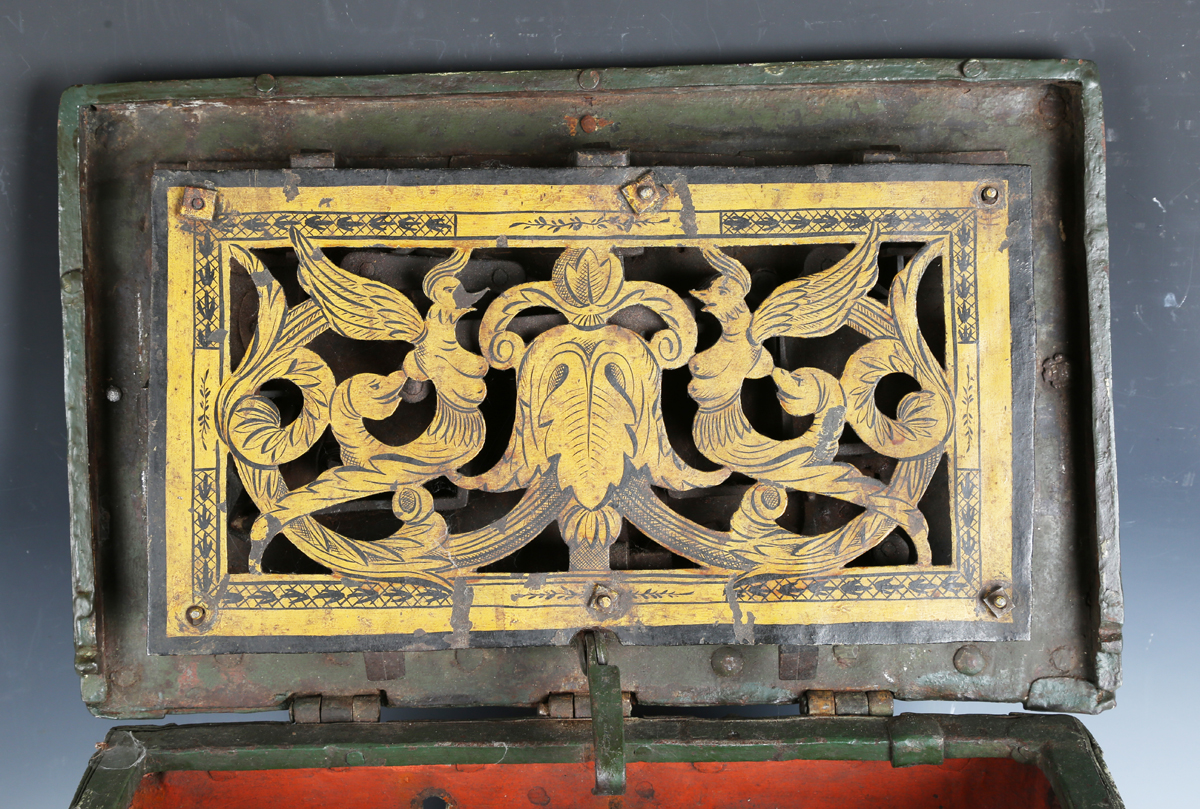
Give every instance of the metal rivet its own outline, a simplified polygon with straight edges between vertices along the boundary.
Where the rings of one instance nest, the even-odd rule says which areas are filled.
[[[992,605],[998,609],[1003,610],[1007,608],[1009,604],[1008,599],[1003,593],[998,593],[992,597],[991,601]]]
[[[650,200],[654,195],[654,189],[649,186],[643,186],[637,190],[637,197],[643,200]]]
[[[579,86],[585,90],[592,90],[598,88],[601,79],[600,72],[594,69],[581,70],[577,78]]]
[[[612,607],[612,600],[610,596],[606,595],[601,595],[596,600],[596,605],[599,609],[606,610]]]
[[[585,133],[594,133],[598,127],[597,121],[594,116],[588,114],[580,118],[579,125],[581,130]]]
[[[201,624],[206,619],[206,611],[202,606],[194,605],[187,609],[185,613],[187,621],[194,626]]]
[[[264,94],[272,92],[276,89],[277,85],[274,75],[264,73],[256,77],[254,81],[254,85],[257,91]]]
[[[978,78],[984,74],[985,68],[983,62],[977,59],[971,59],[963,63],[961,67],[962,75],[968,78]]]
[[[982,652],[977,646],[970,644],[962,647],[955,652],[953,659],[954,667],[961,673],[972,677],[982,672],[986,662]]]
[[[197,196],[191,200],[191,207],[196,210],[200,210],[204,208],[206,203],[203,197]]]
[[[105,397],[109,403],[116,403],[120,401],[122,397],[122,392],[120,388],[115,385],[110,385],[106,388]]]
[[[999,198],[999,190],[993,186],[986,186],[980,191],[980,196],[983,202],[989,204],[994,204]]]
[[[744,670],[744,659],[738,650],[722,648],[714,652],[711,658],[711,665],[714,672],[719,676],[726,677],[739,675]]]

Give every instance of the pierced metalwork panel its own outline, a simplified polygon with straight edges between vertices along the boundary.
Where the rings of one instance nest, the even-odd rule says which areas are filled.
[[[564,644],[582,627],[605,626],[627,643],[854,642],[1028,638],[1030,393],[1020,380],[1031,359],[1028,171],[1014,166],[875,166],[802,169],[157,172],[155,179],[157,284],[154,321],[164,354],[154,398],[158,474],[152,474],[151,648],[155,651],[246,651]]]

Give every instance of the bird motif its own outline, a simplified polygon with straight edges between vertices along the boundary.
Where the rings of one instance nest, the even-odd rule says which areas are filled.
[[[329,425],[341,448],[342,464],[327,470],[310,483],[279,494],[253,524],[251,562],[256,564],[271,537],[322,509],[379,492],[394,491],[393,512],[407,524],[394,536],[368,544],[384,547],[393,540],[405,564],[418,569],[447,567],[445,523],[432,512],[432,501],[420,483],[452,471],[475,455],[483,445],[486,425],[478,407],[485,397],[485,361],[459,345],[455,326],[481,294],[467,294],[457,279],[471,252],[461,248],[427,274],[422,288],[433,304],[423,319],[406,296],[391,286],[347,272],[330,261],[308,238],[294,228],[290,237],[300,262],[298,279],[331,330],[355,340],[404,340],[413,346],[398,370],[389,375],[357,374],[338,384],[329,400]],[[433,420],[419,436],[402,445],[389,445],[372,436],[363,420],[389,417],[401,402],[401,390],[410,379],[431,382],[437,398]]]
[[[750,275],[743,265],[714,246],[704,247],[703,254],[720,275],[706,288],[692,293],[720,323],[723,331],[717,343],[691,359],[689,394],[699,404],[692,431],[697,446],[710,460],[760,481],[793,489],[815,491],[865,506],[869,497],[884,485],[861,474],[854,466],[833,461],[845,421],[846,399],[838,379],[813,367],[790,372],[776,367],[763,342],[774,336],[817,337],[832,333],[848,322],[854,302],[874,286],[878,278],[877,253],[881,235],[876,225],[844,259],[828,269],[793,280],[777,288],[753,314],[744,300],[750,288]],[[781,407],[792,416],[813,416],[813,425],[802,435],[786,440],[774,440],[754,430],[741,407],[742,380],[770,376],[774,380]]]

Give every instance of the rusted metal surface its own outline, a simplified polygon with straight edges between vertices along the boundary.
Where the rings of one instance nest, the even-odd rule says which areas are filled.
[[[1098,91],[1089,67],[990,63],[965,93],[960,63],[878,63],[857,73],[827,66],[746,67],[692,72],[602,71],[507,77],[363,79],[351,98],[330,96],[330,85],[287,78],[153,88],[92,88],[72,92],[63,105],[63,283],[67,333],[78,665],[88,706],[105,716],[154,716],[169,711],[253,710],[281,707],[297,694],[362,694],[383,681],[388,705],[538,704],[550,693],[584,692],[577,654],[569,649],[483,650],[468,671],[449,650],[407,653],[403,678],[372,681],[362,654],[146,656],[146,506],[140,477],[147,464],[147,308],[151,259],[147,220],[153,168],[290,168],[290,156],[333,147],[340,165],[389,168],[495,164],[569,166],[572,153],[592,142],[629,150],[631,165],[671,164],[671,155],[711,155],[710,163],[770,165],[851,162],[878,143],[906,153],[1004,151],[1009,162],[1033,166],[1037,329],[1035,412],[1033,589],[1039,609],[1029,642],[980,645],[988,665],[977,675],[963,674],[952,662],[960,644],[860,648],[853,658],[820,646],[814,668],[797,666],[802,678],[781,678],[777,647],[745,646],[743,673],[721,678],[711,668],[711,648],[613,649],[624,685],[644,704],[769,703],[796,701],[806,690],[894,690],[899,699],[1031,700],[1033,706],[1095,711],[1109,706],[1118,681],[1121,615],[1109,420],[1103,180]],[[1078,364],[1066,385],[1045,381],[1044,363],[1060,354]],[[586,114],[621,123],[589,134],[564,118]],[[166,98],[223,99],[180,106]],[[738,104],[729,104],[728,86],[739,86]]]

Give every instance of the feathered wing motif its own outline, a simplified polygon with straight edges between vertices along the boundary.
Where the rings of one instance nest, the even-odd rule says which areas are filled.
[[[778,336],[811,338],[830,334],[845,325],[856,302],[875,286],[878,279],[878,250],[881,238],[879,224],[872,224],[864,237],[845,258],[827,269],[801,277],[780,286],[762,303],[754,314],[750,337],[752,343],[760,345],[768,338]]]
[[[298,229],[292,227],[291,240],[299,261],[298,281],[323,313],[330,328],[346,337],[361,340],[400,340],[412,342],[423,329],[423,320],[413,304],[398,290],[388,285],[347,272],[333,263]]]

